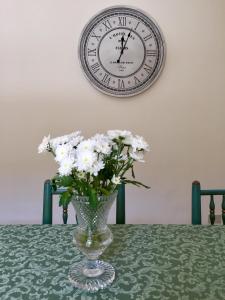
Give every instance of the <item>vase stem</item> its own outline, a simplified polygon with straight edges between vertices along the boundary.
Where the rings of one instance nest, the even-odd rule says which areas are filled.
[[[88,231],[88,237],[86,243],[86,247],[90,247],[92,244],[92,231],[89,226]]]
[[[100,276],[101,275],[104,273],[104,268],[101,267],[101,265],[98,260],[89,260],[91,259],[87,260],[85,265],[83,269],[83,274],[86,276],[91,278]]]

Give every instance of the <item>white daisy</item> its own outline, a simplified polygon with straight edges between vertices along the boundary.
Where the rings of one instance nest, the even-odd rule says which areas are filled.
[[[90,139],[86,139],[88,140],[85,140],[81,142],[80,143],[77,147],[77,153],[81,153],[80,152],[82,153],[84,151],[88,151],[93,152],[95,144],[94,140]]]
[[[69,143],[72,147],[76,147],[83,139],[83,137],[81,136],[75,136],[70,139]]]
[[[78,172],[77,175],[79,179],[84,179],[86,174],[84,173],[86,172],[81,171],[83,172]]]
[[[69,158],[71,153],[72,148],[70,144],[65,144],[61,145],[58,145],[56,149],[55,150],[55,160],[58,162],[60,162],[66,158]]]
[[[149,146],[147,142],[146,142],[142,136],[140,136],[136,135],[136,136],[132,138],[131,143],[132,149],[133,147],[133,152],[136,152],[138,150],[142,150],[149,151]]]
[[[94,149],[97,153],[101,153],[107,155],[111,153],[112,149],[112,141],[106,136],[102,134],[97,134],[93,137],[94,143]]]
[[[124,130],[108,130],[107,133],[110,139],[116,139],[120,137],[125,138],[126,138],[132,135],[130,131]]]
[[[143,152],[133,152],[129,153],[130,157],[134,159],[136,161],[140,162],[144,162],[143,158],[144,158]]]
[[[120,184],[121,180],[120,182],[120,177],[118,176],[113,175],[113,176],[111,180],[112,183],[116,185]]]
[[[92,168],[97,159],[97,154],[92,151],[87,150],[85,151],[78,151],[77,154],[75,165],[75,166],[78,170],[79,171],[90,172],[90,171]]]
[[[55,151],[56,148],[60,145],[61,145],[71,142],[72,142],[72,144],[76,137],[76,139],[77,143],[81,141],[83,138],[84,137],[80,136],[79,137],[80,131],[75,131],[77,132],[74,132],[70,134],[61,136],[62,137],[58,137],[50,140],[50,144],[54,151]]]
[[[95,162],[90,170],[90,173],[94,175],[95,176],[97,176],[99,171],[104,168],[105,165],[103,161],[99,160],[101,161],[97,161]]]
[[[128,145],[132,145],[134,137],[131,135],[128,136],[127,135],[123,141],[124,144],[130,146]]]
[[[80,136],[81,132],[82,131],[76,131],[74,132],[73,132],[67,135],[68,140],[70,140],[76,137]]]
[[[42,153],[47,151],[49,146],[50,139],[50,135],[49,135],[46,137],[45,135],[41,143],[38,147],[38,153]]]
[[[66,176],[70,175],[74,166],[74,159],[69,157],[66,158],[60,162],[60,166],[58,170],[60,175],[62,176]]]

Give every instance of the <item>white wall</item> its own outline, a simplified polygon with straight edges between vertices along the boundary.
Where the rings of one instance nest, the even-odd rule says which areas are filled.
[[[151,145],[151,151],[146,157],[146,164],[138,165],[136,169],[137,178],[150,185],[152,190],[139,189],[131,187],[127,187],[127,223],[191,223],[191,182],[195,179],[200,180],[205,187],[224,187],[225,170],[224,166],[225,148],[225,33],[225,0],[124,0],[123,2],[115,0],[78,0],[0,0],[0,137],[1,141],[0,152],[0,223],[40,223],[42,211],[42,187],[44,179],[52,176],[57,169],[51,157],[37,155],[37,147],[43,136],[49,133],[54,137],[80,129],[86,137],[110,129],[128,129],[145,137]],[[164,70],[157,82],[148,90],[142,94],[128,99],[117,99],[103,94],[93,88],[85,78],[79,65],[77,54],[78,42],[81,30],[88,20],[101,9],[115,4],[124,4],[138,7],[150,14],[158,23],[165,37],[167,48],[167,57]],[[59,212],[56,206],[56,223],[59,219]],[[109,220],[113,221],[114,212]]]

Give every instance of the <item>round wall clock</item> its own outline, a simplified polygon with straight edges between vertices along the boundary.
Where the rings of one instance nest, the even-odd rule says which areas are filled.
[[[81,35],[79,46],[79,56],[82,68],[89,81],[99,90],[109,95],[120,97],[126,97],[138,94],[150,87],[157,78],[163,68],[165,57],[165,43],[161,32],[155,21],[143,12],[135,8],[124,6],[116,6],[105,9],[92,18],[85,27]]]

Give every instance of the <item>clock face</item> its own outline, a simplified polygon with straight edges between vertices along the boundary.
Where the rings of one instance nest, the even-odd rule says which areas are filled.
[[[155,22],[148,16],[139,10],[133,8],[121,6],[112,7],[102,11],[91,19],[82,32],[79,47],[79,56],[82,67],[87,77],[94,86],[101,91],[112,96],[125,97],[135,95],[147,89],[155,81],[162,69],[165,57],[165,43],[162,34]]]

